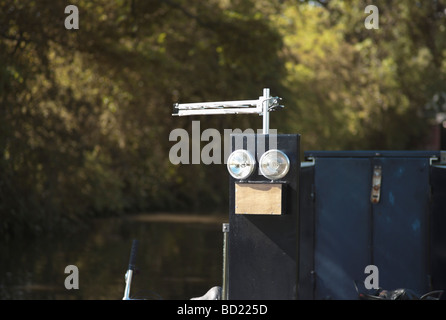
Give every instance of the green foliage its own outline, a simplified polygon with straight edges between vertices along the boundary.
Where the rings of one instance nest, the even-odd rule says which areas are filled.
[[[64,25],[66,2],[42,0],[0,0],[0,231],[6,235],[22,231],[43,232],[64,226],[73,227],[85,218],[129,212],[158,210],[211,211],[227,210],[227,174],[224,165],[172,165],[169,160],[169,132],[175,128],[184,128],[191,133],[191,120],[200,120],[202,129],[261,128],[261,118],[246,116],[172,118],[172,103],[257,98],[265,86],[271,88],[271,92],[284,98],[285,109],[271,115],[271,126],[282,132],[302,133],[302,149],[410,149],[422,147],[429,121],[443,107],[430,102],[446,89],[445,1],[337,1],[291,1],[213,0],[204,2],[179,0],[72,1],[79,9],[79,30],[65,30]],[[364,8],[369,4],[377,5],[380,11],[380,30],[366,30]]]
[[[289,119],[293,122],[290,128],[302,132],[304,145],[311,148],[334,149],[414,149],[423,147],[428,122],[425,106],[436,92],[445,92],[445,73],[440,69],[445,57],[445,2],[437,1],[420,2],[415,5],[409,1],[400,1],[396,3],[384,1],[326,1],[324,6],[305,5],[297,6],[288,6],[276,22],[285,42],[285,57],[288,74],[286,84],[291,90],[292,99],[296,104]],[[364,26],[364,20],[367,16],[363,9],[370,3],[379,7],[379,29],[368,30]]]

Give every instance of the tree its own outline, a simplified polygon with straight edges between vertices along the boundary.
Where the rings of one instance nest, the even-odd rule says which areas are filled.
[[[210,189],[207,173],[216,168],[194,166],[186,168],[172,165],[168,159],[169,133],[173,128],[190,126],[190,119],[171,118],[173,102],[200,101],[257,96],[265,84],[278,88],[280,84],[281,61],[276,54],[281,43],[280,37],[256,9],[257,4],[242,1],[224,5],[219,1],[191,4],[184,1],[73,1],[79,11],[79,29],[67,30],[64,26],[65,4],[42,0],[28,1],[2,0],[0,4],[0,50],[0,95],[1,124],[0,147],[3,152],[0,162],[1,182],[0,188],[2,220],[1,228],[5,234],[15,234],[18,228],[35,232],[58,228],[62,223],[70,227],[87,217],[145,210],[196,210],[210,207],[209,203],[220,205],[227,186],[214,180]],[[230,117],[222,119],[203,119],[203,127],[225,128],[251,126],[258,119]],[[217,170],[217,176],[223,177],[224,170]]]
[[[291,100],[295,98],[294,116],[289,118],[295,129],[303,133],[303,141],[309,148],[336,149],[411,149],[422,148],[428,125],[426,117],[425,106],[435,93],[444,88],[444,40],[445,4],[440,1],[426,1],[415,5],[407,0],[394,3],[383,1],[333,1],[319,2],[322,4],[286,2],[284,15],[277,17],[277,23],[286,44],[283,51],[288,71],[287,86],[291,91]],[[364,20],[367,16],[363,9],[371,3],[379,8],[380,28],[368,30],[364,26]]]

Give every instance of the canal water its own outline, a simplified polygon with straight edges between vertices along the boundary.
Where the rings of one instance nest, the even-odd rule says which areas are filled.
[[[98,220],[89,231],[74,235],[0,243],[0,299],[29,300],[67,299],[74,300],[118,300],[123,298],[125,283],[124,277],[127,269],[133,239],[139,240],[139,244],[136,261],[136,271],[132,280],[131,296],[135,298],[168,300],[187,299],[203,295],[210,288],[222,284],[223,242],[222,223],[227,222],[227,215],[209,216],[177,214],[144,214],[126,217]],[[64,272],[67,265],[75,265],[78,269],[78,279],[79,289],[65,289],[65,279],[72,274]]]

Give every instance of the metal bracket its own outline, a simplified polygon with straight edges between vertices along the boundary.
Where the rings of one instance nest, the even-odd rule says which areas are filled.
[[[429,158],[429,162],[430,166],[434,166],[432,165],[438,166],[438,165],[442,166],[446,165],[446,151],[440,151],[440,158],[436,157],[438,156],[431,156],[433,157]]]
[[[308,167],[315,166],[315,162],[316,162],[314,157],[309,157],[307,160],[309,161],[305,161],[301,162],[301,167]]]
[[[375,204],[379,202],[380,200],[380,194],[382,175],[382,167],[377,165],[375,166],[374,167],[372,181],[371,198],[371,202]]]
[[[230,101],[210,102],[188,103],[179,104],[179,103],[174,104],[172,116],[183,116],[206,115],[237,114],[258,114],[263,116],[263,134],[269,134],[269,112],[285,107],[279,104],[281,98],[277,97],[270,97],[270,88],[263,88],[263,96],[261,96],[256,100],[246,100]]]
[[[439,160],[437,157],[433,156],[434,157],[429,158],[429,164],[430,166],[435,165],[433,164]]]

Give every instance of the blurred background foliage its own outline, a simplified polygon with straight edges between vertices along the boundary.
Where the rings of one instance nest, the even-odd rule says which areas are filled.
[[[247,99],[256,99],[265,87],[271,88],[271,94],[283,97],[284,109],[271,115],[271,127],[282,133],[302,133],[302,149],[424,149],[428,144],[429,130],[446,107],[446,0],[403,1],[322,1],[211,0],[205,1],[165,0],[82,0],[60,1],[38,0],[0,0],[0,233],[9,237],[26,232],[39,234],[75,228],[91,218],[138,212],[162,211],[225,212],[227,204],[227,173],[224,165],[172,165],[169,160],[169,133],[176,128],[184,128],[190,133],[192,120],[200,120],[201,129],[261,129],[262,121],[258,116],[232,116],[181,118],[171,116],[173,103]],[[366,30],[364,9],[369,3],[379,7],[379,29]],[[75,4],[79,10],[79,30],[65,30],[65,6]]]

